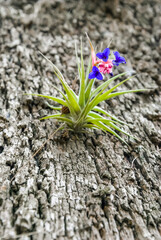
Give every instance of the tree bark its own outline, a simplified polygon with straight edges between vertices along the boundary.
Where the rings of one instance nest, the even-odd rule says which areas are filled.
[[[120,13],[112,16],[108,9],[106,1],[49,1],[35,1],[19,0],[0,1],[0,46],[1,50],[0,61],[0,176],[0,239],[43,240],[60,239],[135,240],[161,240],[160,196],[161,126],[161,100],[160,96],[161,84],[160,72],[161,66],[160,54],[161,50],[160,1],[155,0],[139,1],[120,1],[119,5]],[[54,85],[61,89],[61,85],[48,64],[39,54],[38,49],[55,64],[63,73],[68,83],[77,91],[79,86],[77,75],[74,47],[75,40],[79,41],[80,36],[84,35],[84,31],[88,33],[94,45],[102,43],[105,47],[112,37],[111,49],[119,51],[126,59],[128,63],[114,70],[114,74],[128,70],[130,75],[139,74],[119,88],[121,90],[126,89],[149,88],[149,91],[138,94],[130,94],[116,98],[106,102],[102,107],[129,124],[125,129],[139,140],[137,142],[122,135],[129,145],[127,146],[111,135],[98,131],[88,132],[78,135],[61,131],[56,133],[53,137],[34,158],[32,156],[37,150],[60,125],[53,120],[39,121],[41,117],[52,114],[44,99],[24,95],[24,93],[38,93],[57,96]],[[84,55],[87,60],[90,53],[87,39],[84,38]]]

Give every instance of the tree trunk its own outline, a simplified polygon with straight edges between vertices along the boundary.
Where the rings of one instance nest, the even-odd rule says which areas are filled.
[[[161,42],[159,38],[161,34],[160,0],[146,0],[120,1],[119,5],[120,13],[114,17],[109,12],[106,1],[82,1],[44,0],[36,1],[0,0],[0,46],[1,50],[0,63],[0,159],[1,166],[0,177],[0,239],[43,240],[62,239],[135,240],[161,240],[160,197],[161,192],[159,170],[161,157],[160,153],[161,141],[161,101],[160,97],[161,81],[160,73],[161,65]],[[139,74],[119,88],[126,89],[148,88],[152,90],[138,94],[129,94],[121,96],[106,102],[103,107],[119,118],[128,123],[125,129],[139,140],[135,141],[122,136],[128,143],[128,146],[109,134],[98,131],[88,132],[80,135],[59,131],[53,137],[36,156],[32,157],[37,150],[60,125],[53,120],[39,121],[40,117],[52,114],[44,99],[24,95],[24,93],[40,93],[56,96],[55,86],[61,89],[61,85],[48,64],[39,54],[38,49],[62,71],[68,82],[78,92],[78,86],[74,47],[75,40],[79,40],[82,35],[84,39],[84,55],[87,60],[90,53],[88,43],[84,36],[84,32],[88,33],[94,45],[102,43],[105,48],[112,37],[110,49],[119,51],[127,60],[127,64],[118,67],[120,73],[129,70],[129,75]],[[118,73],[116,68],[114,74]]]

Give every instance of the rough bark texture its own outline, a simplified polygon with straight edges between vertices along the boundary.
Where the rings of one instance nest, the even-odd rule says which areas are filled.
[[[53,1],[13,0],[0,0],[0,7],[0,121],[0,162],[1,166],[0,175],[0,233],[1,239],[46,240],[57,239],[70,239],[139,240],[161,240],[160,195],[161,191],[159,173],[161,138],[161,101],[160,97],[161,83],[160,71],[161,67],[161,39],[161,9],[160,0],[137,0],[113,1],[112,9],[110,1],[91,0],[87,1],[57,0]],[[128,70],[133,74],[138,73],[136,77],[124,85],[120,89],[150,88],[151,90],[146,93],[121,96],[105,103],[103,107],[130,125],[125,129],[138,138],[138,142],[125,138],[130,146],[126,146],[113,136],[96,131],[76,136],[70,133],[68,137],[62,132],[57,133],[33,160],[32,155],[60,124],[51,120],[39,122],[39,118],[52,113],[43,99],[22,95],[26,92],[56,95],[54,85],[60,87],[59,81],[54,76],[52,70],[47,63],[38,53],[38,48],[57,65],[66,77],[69,84],[73,84],[74,89],[78,91],[78,84],[77,79],[73,82],[77,74],[74,49],[74,41],[79,39],[86,31],[88,33],[94,45],[102,43],[106,46],[108,41],[112,38],[111,49],[120,51],[127,60],[127,64],[119,67],[120,72]],[[87,59],[90,53],[87,41],[84,36],[85,47],[84,52]]]

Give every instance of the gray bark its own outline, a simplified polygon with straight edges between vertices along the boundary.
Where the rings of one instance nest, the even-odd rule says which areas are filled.
[[[161,67],[161,39],[161,18],[160,13],[161,7],[160,0],[121,1],[117,7],[119,11],[114,17],[109,10],[108,2],[104,1],[35,1],[19,0],[5,1],[0,0],[0,46],[1,50],[0,61],[0,173],[0,238],[5,239],[38,240],[57,239],[77,239],[140,240],[161,240],[160,195],[160,174],[159,170],[161,158],[160,152],[161,142],[161,101],[160,97],[161,83],[160,71]],[[127,64],[119,67],[120,72],[129,70],[131,74],[139,74],[119,89],[151,88],[148,92],[140,94],[131,94],[119,97],[106,102],[103,107],[130,125],[124,128],[138,138],[137,142],[122,136],[128,142],[129,146],[125,145],[113,136],[97,131],[89,132],[77,136],[71,133],[67,135],[60,130],[33,159],[32,154],[43,144],[51,133],[61,125],[53,120],[39,121],[39,118],[52,113],[43,99],[23,95],[23,93],[40,93],[56,96],[56,92],[53,86],[61,87],[48,64],[38,53],[38,49],[55,63],[66,77],[67,81],[78,92],[78,80],[73,81],[77,75],[74,48],[74,43],[84,32],[88,33],[94,45],[103,43],[106,48],[109,39],[113,39],[110,48],[123,54],[127,60]],[[90,54],[87,39],[84,38],[85,46],[84,52],[86,60]],[[116,69],[114,74],[118,73]]]

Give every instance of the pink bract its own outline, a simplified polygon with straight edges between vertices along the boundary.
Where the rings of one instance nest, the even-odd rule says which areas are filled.
[[[103,62],[103,60],[100,64],[99,62],[99,68],[100,72],[104,74],[108,73],[108,74],[112,73],[112,66],[113,68],[112,60],[108,60],[107,62]]]

